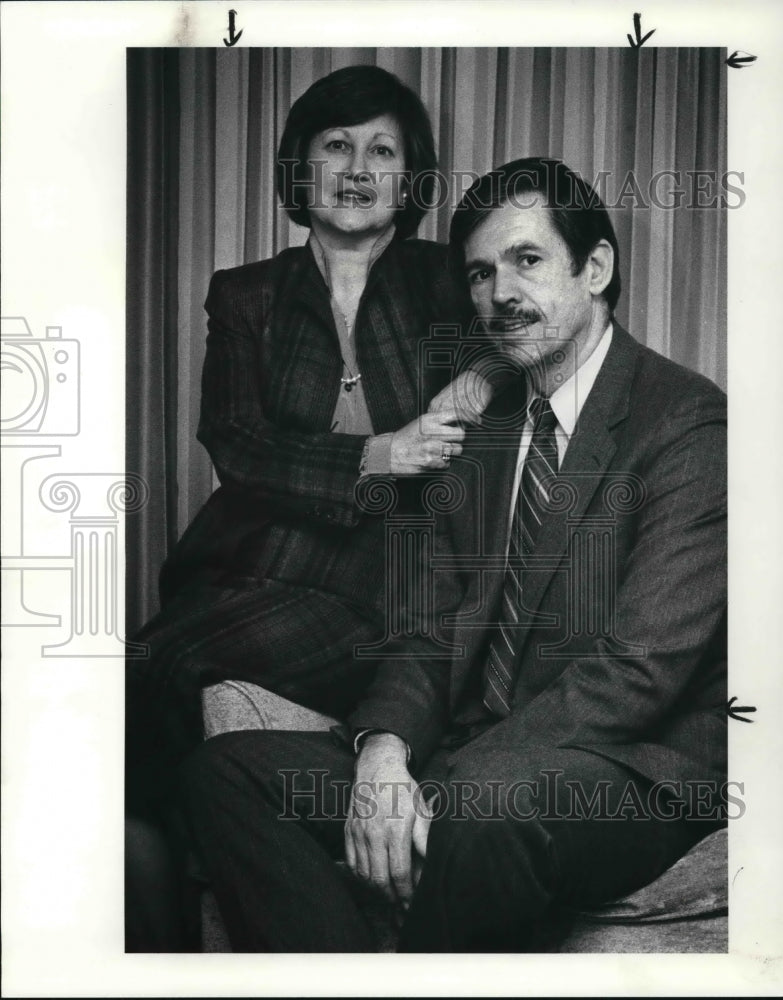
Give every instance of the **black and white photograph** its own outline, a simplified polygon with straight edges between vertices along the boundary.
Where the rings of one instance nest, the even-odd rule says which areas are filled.
[[[319,3],[2,5],[17,34],[32,5],[44,14],[52,44],[82,35],[111,88],[61,79],[81,96],[50,129],[60,166],[29,150],[34,167],[4,226],[4,258],[24,219],[52,241],[24,247],[3,286],[3,515],[4,751],[17,820],[4,810],[4,841],[16,861],[3,908],[14,995],[73,995],[101,987],[110,995],[407,995],[414,992],[607,995],[773,993],[780,980],[781,911],[770,888],[782,873],[775,828],[774,621],[779,589],[774,378],[780,345],[770,342],[777,234],[770,134],[781,74],[766,67],[779,20],[760,2],[770,37],[760,54],[761,15],[743,40],[728,5],[701,31],[698,6],[558,5],[569,26],[530,3]],[[66,976],[30,962],[31,931],[54,958],[78,932],[73,903],[94,932]],[[21,137],[17,54],[3,72],[6,132]],[[42,868],[34,867],[44,821],[57,844]],[[23,161],[12,152],[3,188],[6,207]],[[52,290],[33,302],[28,275],[35,267]]]

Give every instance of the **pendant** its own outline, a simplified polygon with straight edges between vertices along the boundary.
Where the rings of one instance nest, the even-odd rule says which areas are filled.
[[[351,392],[353,388],[358,382],[361,378],[361,374],[359,372],[357,375],[346,378],[344,377],[340,380],[346,392]]]

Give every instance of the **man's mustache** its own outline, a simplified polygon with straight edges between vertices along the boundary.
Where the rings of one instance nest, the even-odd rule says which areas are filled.
[[[494,331],[501,332],[505,332],[533,325],[543,320],[543,316],[538,310],[530,308],[523,308],[518,310],[511,310],[496,314],[489,321],[490,328]]]

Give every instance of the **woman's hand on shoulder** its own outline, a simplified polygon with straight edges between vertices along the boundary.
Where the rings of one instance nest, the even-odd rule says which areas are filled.
[[[461,454],[465,430],[458,424],[455,412],[445,408],[439,412],[423,414],[392,435],[391,444],[391,473],[395,475],[409,475],[448,468],[451,458]]]

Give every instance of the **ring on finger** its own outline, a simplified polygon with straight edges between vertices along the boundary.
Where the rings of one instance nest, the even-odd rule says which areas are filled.
[[[442,454],[441,456],[443,461],[449,463],[451,456],[451,451],[449,445],[444,445],[442,448]]]

